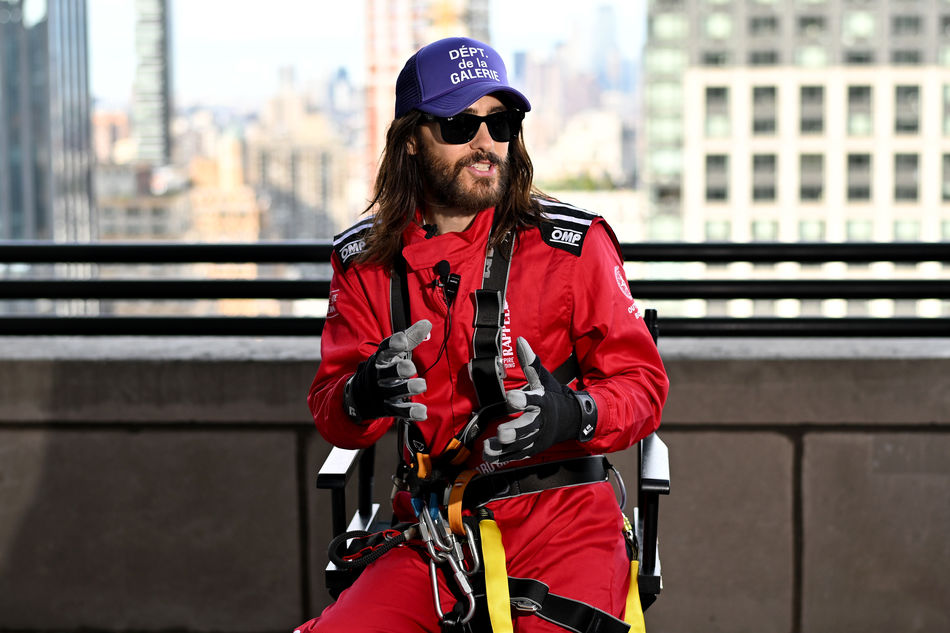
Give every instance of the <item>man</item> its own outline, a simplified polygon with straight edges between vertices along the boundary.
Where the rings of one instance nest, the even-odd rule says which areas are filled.
[[[368,218],[336,238],[329,308],[322,340],[322,361],[307,398],[318,429],[331,444],[347,448],[369,447],[396,426],[404,460],[395,508],[399,520],[425,524],[408,532],[409,543],[391,549],[364,570],[356,583],[307,628],[330,631],[427,631],[472,626],[467,580],[457,571],[475,567],[470,551],[452,565],[431,533],[451,524],[460,544],[476,531],[471,516],[482,518],[486,575],[496,573],[497,562],[484,544],[500,535],[502,575],[545,585],[553,597],[534,613],[515,584],[486,590],[494,630],[563,631],[554,612],[558,595],[586,620],[607,618],[622,624],[630,575],[623,520],[599,454],[625,449],[657,428],[668,385],[664,368],[627,285],[616,239],[602,218],[545,197],[532,187],[532,166],[519,131],[530,102],[509,84],[502,58],[486,44],[467,38],[447,38],[424,47],[409,59],[397,80],[395,118],[389,130]]]

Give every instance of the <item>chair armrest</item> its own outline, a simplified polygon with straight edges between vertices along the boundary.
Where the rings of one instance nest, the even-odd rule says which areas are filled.
[[[318,489],[333,489],[345,487],[351,476],[363,449],[344,449],[337,447],[333,447],[318,472],[316,484]]]
[[[654,433],[642,440],[641,448],[640,488],[642,492],[668,495],[670,491],[670,475],[668,446]]]
[[[640,570],[638,579],[641,593],[654,597],[662,590],[662,577],[657,544],[659,495],[669,495],[670,488],[669,452],[664,442],[654,433],[642,440],[639,446],[640,466],[638,473],[638,505],[635,522],[639,545]]]
[[[369,522],[374,514],[372,501],[375,455],[375,445],[364,449],[344,449],[334,446],[318,472],[316,483],[317,488],[331,490],[331,506],[333,531],[334,537],[344,532],[346,524],[346,512],[345,491],[355,469],[359,469],[358,488],[358,516],[363,518],[364,522]]]

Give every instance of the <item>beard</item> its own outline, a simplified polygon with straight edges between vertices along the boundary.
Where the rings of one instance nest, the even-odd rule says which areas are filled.
[[[509,174],[508,159],[486,151],[477,151],[453,165],[433,155],[424,144],[420,144],[419,156],[427,195],[430,202],[439,206],[457,209],[465,213],[473,213],[489,207],[497,206],[508,188]],[[469,186],[465,186],[460,177],[465,168],[479,161],[489,161],[496,169],[495,178],[478,178]]]

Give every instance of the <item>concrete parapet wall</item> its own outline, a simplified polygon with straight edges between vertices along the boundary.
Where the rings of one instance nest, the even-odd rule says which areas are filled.
[[[319,361],[319,339],[0,338],[0,631],[181,631],[259,633],[289,631],[329,602],[321,581],[329,532],[329,494],[313,488],[315,473],[330,447],[314,432],[304,398]],[[950,340],[666,339],[660,344],[673,384],[661,434],[671,452],[672,495],[661,500],[660,530],[665,592],[647,614],[648,628],[655,631],[950,631],[946,594],[950,581],[950,403]],[[378,451],[377,499],[387,499],[393,452],[389,443]],[[633,455],[621,454],[612,459],[632,482]]]

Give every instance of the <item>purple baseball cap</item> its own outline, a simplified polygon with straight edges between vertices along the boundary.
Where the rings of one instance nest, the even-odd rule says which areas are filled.
[[[526,97],[509,85],[505,65],[499,54],[488,45],[474,39],[463,37],[454,37],[436,41],[423,47],[408,60],[397,78],[396,91],[395,117],[400,118],[414,109],[438,116],[454,116],[485,95],[498,92],[505,93],[514,106],[524,111],[530,111],[531,107]]]

